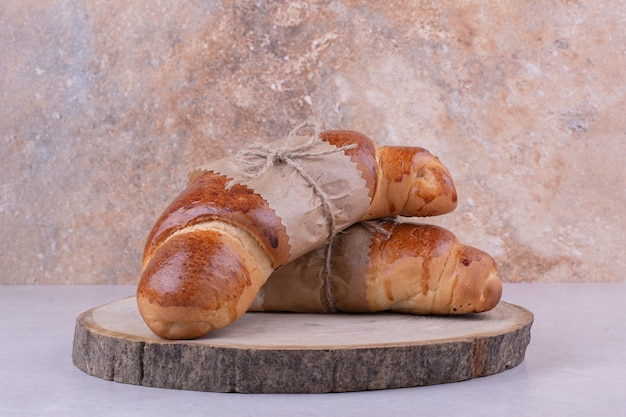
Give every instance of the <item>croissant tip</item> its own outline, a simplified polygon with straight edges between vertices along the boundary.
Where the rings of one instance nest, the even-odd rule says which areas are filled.
[[[496,271],[493,271],[486,280],[483,286],[481,297],[479,301],[479,305],[477,306],[479,311],[487,311],[493,309],[499,302],[501,298],[502,292],[502,285]]]

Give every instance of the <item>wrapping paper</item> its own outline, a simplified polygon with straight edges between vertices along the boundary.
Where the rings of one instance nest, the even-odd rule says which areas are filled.
[[[327,214],[323,206],[323,202],[311,185],[298,170],[288,164],[280,163],[271,164],[264,173],[255,178],[249,178],[245,170],[245,164],[233,157],[229,157],[198,167],[195,171],[211,171],[228,177],[238,183],[245,185],[263,198],[281,219],[289,238],[290,252],[289,260],[293,260],[317,247],[321,246],[331,235],[327,225]],[[321,140],[316,140],[311,148],[306,151],[311,154],[329,152],[324,155],[299,158],[295,161],[326,195],[335,223],[333,234],[343,230],[364,217],[368,212],[370,203],[369,190],[356,165],[344,152]],[[293,136],[291,138],[270,143],[272,149],[295,148],[311,140],[309,136]]]
[[[372,241],[372,230],[363,223],[359,223],[338,234],[332,243],[331,269],[326,277],[322,272],[325,267],[326,250],[324,246],[312,251],[274,271],[257,295],[250,311],[282,311],[311,312],[315,313],[340,311],[349,312],[364,312],[370,309],[367,302],[368,287],[378,284],[365,278],[370,267],[369,254]],[[332,289],[330,294],[326,291],[329,284]],[[377,287],[373,291],[378,292]]]

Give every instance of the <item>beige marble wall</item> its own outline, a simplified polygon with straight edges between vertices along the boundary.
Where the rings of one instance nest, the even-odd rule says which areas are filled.
[[[327,1],[126,1],[6,0],[0,8],[0,283],[136,283],[144,241],[156,217],[184,185],[189,168],[232,153],[253,139],[278,139],[304,119],[315,119],[325,128],[359,129],[381,144],[420,145],[437,154],[453,173],[460,197],[458,211],[431,221],[446,226],[465,242],[486,250],[496,258],[504,281],[620,281],[624,279],[626,161],[626,6],[619,0],[600,2],[558,1]]]

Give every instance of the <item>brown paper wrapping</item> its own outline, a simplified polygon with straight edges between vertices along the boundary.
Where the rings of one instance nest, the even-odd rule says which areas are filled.
[[[330,235],[327,224],[327,219],[322,202],[306,179],[293,167],[287,164],[275,164],[270,166],[267,171],[255,178],[248,177],[240,161],[233,157],[229,157],[198,167],[195,171],[211,171],[228,177],[241,184],[245,185],[263,198],[281,219],[289,238],[290,252],[289,260],[293,260],[317,247],[323,245]],[[349,157],[335,147],[321,140],[316,140],[313,145],[307,152],[312,154],[327,151],[332,153],[321,156],[303,157],[296,160],[299,165],[326,194],[335,220],[335,228],[333,234],[345,229],[365,216],[369,209],[370,202],[369,191],[361,174]],[[274,142],[269,145],[272,149],[292,148],[312,140],[305,136],[294,136],[289,139]]]
[[[250,311],[272,310],[316,313],[337,311],[350,312],[365,312],[370,310],[367,301],[367,286],[372,284],[366,278],[369,267],[369,255],[372,238],[372,229],[364,224],[359,223],[338,234],[332,243],[331,267],[328,275],[324,276],[326,252],[324,246],[312,251],[280,268],[273,273],[258,293]],[[330,298],[326,288],[327,284],[331,286]]]

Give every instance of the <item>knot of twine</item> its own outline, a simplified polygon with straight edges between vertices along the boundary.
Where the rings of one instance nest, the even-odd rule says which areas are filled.
[[[300,124],[289,133],[285,145],[280,148],[274,148],[264,143],[253,143],[247,148],[240,151],[237,155],[244,176],[249,179],[255,179],[266,173],[274,165],[289,165],[301,176],[312,189],[321,202],[329,236],[326,249],[324,266],[320,272],[319,278],[326,290],[326,297],[332,312],[336,311],[334,305],[330,282],[330,278],[332,243],[336,235],[335,229],[336,225],[335,219],[328,195],[311,175],[307,173],[300,163],[301,160],[315,158],[356,148],[358,144],[350,144],[326,150],[313,150],[314,146],[321,140],[319,127],[316,123],[307,121]],[[295,136],[305,136],[310,133],[310,139],[300,145],[292,146],[292,141]],[[241,180],[233,180],[226,185],[228,189]],[[306,130],[313,130],[312,134]]]
[[[317,194],[321,191],[314,180],[307,174],[298,161],[303,159],[307,159],[319,157],[351,149],[356,148],[357,144],[351,144],[327,150],[317,151],[311,149],[321,140],[319,127],[316,123],[307,121],[300,124],[289,133],[285,145],[280,148],[273,148],[267,144],[256,142],[241,151],[237,154],[237,158],[243,170],[244,176],[250,179],[256,178],[266,173],[271,166],[286,164],[292,167],[315,189]],[[313,130],[313,133],[308,135],[311,139],[297,146],[292,146],[291,143],[295,136],[307,136],[307,130]]]
[[[383,236],[386,240],[392,235],[394,229],[399,223],[397,217],[383,217],[376,220],[368,220],[361,223],[372,235],[376,233]],[[391,231],[382,225],[386,223],[387,224],[391,224]]]

